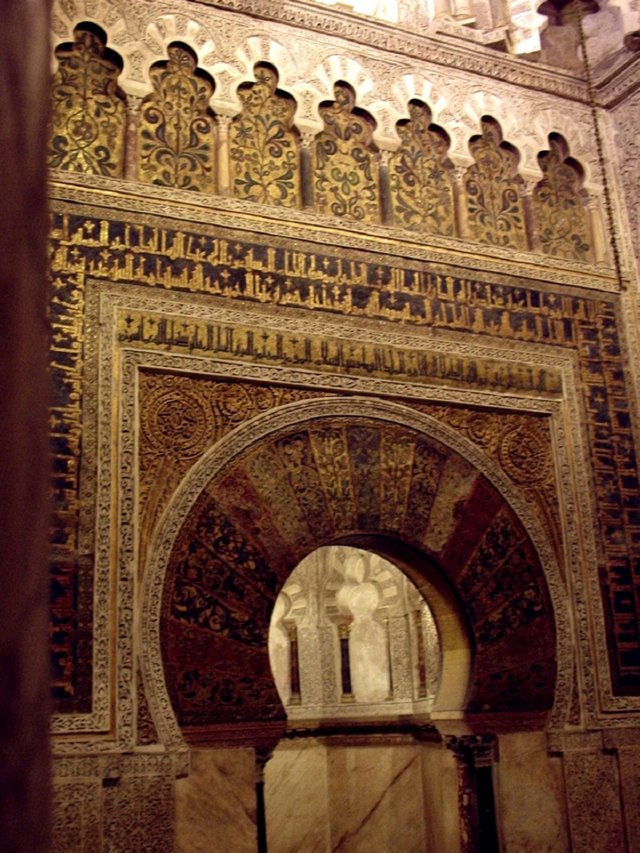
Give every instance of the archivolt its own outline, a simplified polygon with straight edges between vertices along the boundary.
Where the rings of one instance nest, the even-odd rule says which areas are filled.
[[[524,499],[504,472],[469,442],[442,423],[399,404],[370,399],[342,397],[292,403],[243,424],[211,448],[186,476],[160,521],[150,548],[151,558],[144,583],[143,605],[140,634],[146,690],[161,740],[167,744],[181,742],[182,736],[169,695],[163,664],[163,620],[175,575],[174,553],[192,543],[195,527],[224,494],[224,477],[245,478],[248,459],[280,440],[328,426],[399,431],[434,452],[434,464],[446,465],[448,458],[462,460],[461,464],[474,469],[482,505],[475,507],[461,499],[458,511],[487,515],[475,534],[469,532],[471,554],[450,538],[435,557],[462,601],[474,631],[477,648],[476,669],[467,705],[471,710],[509,710],[509,704],[495,698],[506,678],[515,694],[511,709],[523,711],[529,702],[539,702],[538,710],[548,710],[556,687],[532,657],[531,650],[538,642],[541,655],[557,660],[557,684],[563,687],[555,696],[555,715],[562,712],[569,700],[565,686],[571,683],[572,654],[565,592],[553,548]],[[481,571],[483,541],[505,535],[508,527],[522,532],[519,556],[512,555],[513,569],[508,568],[498,588],[483,597],[469,567],[475,558]],[[518,599],[540,616],[528,642],[522,642],[528,628],[518,636],[517,613],[507,614],[516,624],[500,628],[498,616],[491,611],[492,594],[504,603]],[[278,534],[281,564],[274,567],[286,576],[301,555],[326,542],[298,540],[294,523],[284,535]],[[329,532],[334,540],[355,533],[385,533],[380,520]],[[209,720],[177,702],[182,725],[216,724],[216,707]],[[248,721],[260,706],[263,718],[278,712],[275,705],[262,706],[259,697],[253,707],[246,709]],[[539,697],[532,701],[529,681],[537,676],[541,682]],[[274,598],[284,577],[278,576],[268,594]],[[398,541],[413,545],[410,532],[398,535]],[[164,661],[171,678],[180,665]],[[492,634],[505,629],[507,639],[496,642]],[[518,574],[523,567],[531,583],[528,587]],[[169,639],[174,648],[182,648],[183,642],[178,638]],[[267,607],[266,624],[257,630],[267,630],[272,600]],[[232,710],[235,719],[242,716],[237,705]],[[169,685],[176,703],[176,683]],[[215,654],[215,636],[211,648]]]

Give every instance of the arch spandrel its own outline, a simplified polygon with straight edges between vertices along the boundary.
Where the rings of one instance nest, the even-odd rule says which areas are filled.
[[[192,731],[200,726],[264,724],[285,719],[269,670],[267,641],[270,615],[279,589],[299,561],[317,547],[332,542],[368,538],[377,552],[410,554],[398,563],[427,594],[440,586],[457,605],[457,625],[468,624],[467,649],[475,647],[473,670],[466,699],[458,681],[435,703],[445,711],[498,712],[549,711],[553,703],[556,677],[556,630],[551,597],[538,552],[521,520],[489,478],[451,447],[414,427],[378,418],[364,406],[360,417],[342,402],[342,411],[279,428],[276,422],[230,457],[206,480],[182,515],[162,573],[155,569],[156,582],[164,580],[157,625],[167,686],[179,725]],[[465,647],[459,636],[451,641],[452,660]],[[447,624],[447,606],[442,605],[441,626]],[[392,512],[382,507],[390,502],[400,506]]]

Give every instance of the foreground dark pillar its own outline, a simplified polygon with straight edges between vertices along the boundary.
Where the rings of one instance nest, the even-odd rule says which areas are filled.
[[[495,735],[480,735],[446,736],[445,743],[455,754],[458,766],[459,808],[461,835],[461,848],[464,853],[499,853],[499,846],[493,785],[493,764],[496,759],[496,744]]]
[[[45,321],[46,299],[46,191],[45,146],[48,104],[49,53],[47,0],[4,0],[0,30],[0,270],[0,766],[0,849],[6,853],[47,850],[49,824],[48,688],[46,538],[48,519],[49,467],[46,430],[48,395],[46,373],[47,341]]]

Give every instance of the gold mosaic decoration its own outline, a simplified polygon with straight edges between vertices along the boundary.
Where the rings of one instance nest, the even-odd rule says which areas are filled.
[[[214,443],[240,424],[272,408],[317,394],[294,389],[270,388],[249,383],[212,381],[206,379],[145,371],[140,371],[140,449],[139,492],[141,525],[140,564],[142,568],[148,540],[159,517],[177,486],[191,465]]]
[[[471,235],[481,243],[523,249],[527,248],[524,214],[519,189],[520,178],[517,171],[518,155],[511,147],[502,142],[502,135],[498,123],[487,117],[482,120],[482,134],[470,139],[470,150],[475,162],[466,172],[465,183],[468,223]]]
[[[557,487],[553,464],[553,450],[551,444],[550,426],[547,418],[532,414],[517,414],[430,403],[413,403],[414,407],[449,425],[469,439],[500,465],[513,482],[520,487],[545,524],[554,544],[559,561],[563,562],[561,519],[558,512]]]
[[[119,67],[108,56],[104,39],[89,29],[76,29],[74,44],[61,47],[57,50],[58,68],[53,79],[51,137],[48,157],[49,167],[68,171],[122,177],[124,155],[125,107],[123,99],[118,95],[117,82]]]
[[[637,469],[623,367],[623,353],[617,327],[620,312],[617,295],[553,291],[550,287],[522,287],[519,280],[492,283],[380,257],[366,261],[355,254],[325,247],[316,251],[280,246],[235,234],[214,236],[201,229],[167,227],[137,214],[129,219],[100,219],[84,212],[56,210],[51,223],[52,266],[58,286],[52,300],[53,326],[62,352],[52,374],[56,389],[54,440],[57,470],[65,473],[56,480],[59,501],[57,543],[73,543],[78,516],[76,475],[66,477],[79,463],[79,445],[64,438],[77,435],[81,414],[75,384],[67,382],[67,364],[81,371],[84,276],[111,284],[135,282],[139,288],[252,302],[291,305],[313,317],[329,311],[390,321],[397,328],[422,326],[519,342],[531,342],[575,353],[585,416],[603,564],[603,606],[610,623],[611,678],[615,696],[638,688],[637,641],[628,634],[629,601],[636,602],[634,580],[626,567],[638,559]],[[331,338],[323,335],[240,325],[194,317],[180,318],[133,310],[118,317],[116,337],[122,345],[244,362],[299,367],[312,364],[314,372],[385,377],[406,381],[539,395],[562,393],[562,378],[554,366],[488,360],[460,354]],[[493,433],[485,417],[468,422],[469,436],[493,435],[491,455],[508,469],[513,483],[550,503],[557,502],[543,446],[548,438],[530,434],[529,450],[522,454],[522,432],[515,423],[513,434]],[[59,623],[57,646],[63,647],[63,630],[73,653],[91,620],[91,562],[76,565],[65,544],[65,561],[55,572],[59,581],[55,617]],[[60,654],[56,665],[57,699],[69,708],[71,691],[91,700],[91,648],[78,654],[79,666],[71,672]],[[385,481],[385,489],[403,494],[404,482],[400,471]],[[528,480],[528,458],[536,459],[535,482]],[[64,341],[71,322],[78,349]],[[339,496],[347,514],[352,513],[348,494]],[[177,412],[170,404],[164,414],[171,419]],[[194,421],[193,441],[201,433]],[[182,440],[189,446],[189,425]],[[412,519],[425,503],[421,497]],[[549,516],[550,529],[558,520]]]
[[[533,193],[533,201],[540,243],[543,252],[548,255],[575,260],[591,260],[590,230],[587,211],[580,187],[581,176],[578,164],[569,157],[566,144],[560,135],[552,134],[549,138],[550,147],[548,151],[541,152],[538,158],[544,177],[536,186]]]
[[[431,115],[427,107],[418,102],[409,102],[409,120],[399,122],[396,127],[401,140],[401,147],[389,159],[389,172],[393,211],[396,223],[405,227],[445,235],[454,235],[454,205],[451,172],[447,165],[448,140],[443,132],[435,129],[431,124]]]
[[[232,122],[230,128],[230,153],[233,194],[261,203],[296,207],[300,207],[300,174],[298,160],[298,136],[292,128],[295,104],[293,99],[277,92],[277,73],[270,68],[261,65],[256,68],[256,82],[240,88],[238,94],[243,105],[242,112]]]
[[[256,722],[276,718],[282,711],[273,687],[266,640],[273,603],[283,582],[300,559],[315,548],[349,535],[390,536],[422,551],[443,517],[435,508],[446,502],[451,520],[433,558],[459,594],[475,643],[474,673],[468,696],[469,709],[549,709],[555,683],[555,627],[545,579],[536,551],[512,509],[487,479],[471,467],[466,492],[451,495],[449,470],[462,462],[457,453],[411,429],[357,416],[335,416],[329,403],[324,416],[302,419],[247,447],[206,484],[181,524],[165,574],[161,621],[161,646],[169,694],[180,725]],[[388,498],[399,501],[390,514],[385,504]]]
[[[168,48],[169,61],[153,66],[150,73],[154,90],[143,102],[139,130],[139,178],[146,182],[164,186],[208,192],[214,191],[214,120],[208,110],[208,103],[213,91],[213,84],[197,72],[195,58],[187,49],[174,45]]]
[[[314,166],[314,189],[315,207],[319,212],[370,222],[380,222],[380,214],[377,158],[372,143],[372,121],[353,112],[355,100],[352,88],[342,82],[334,86],[335,102],[320,107],[320,114],[324,122],[324,129],[318,136],[313,148]]]

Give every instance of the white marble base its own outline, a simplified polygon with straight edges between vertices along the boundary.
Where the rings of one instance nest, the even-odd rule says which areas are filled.
[[[460,821],[458,807],[458,773],[454,753],[440,745],[427,743],[421,747],[422,778],[424,794],[424,805],[426,840],[425,849],[431,853],[460,853]]]
[[[509,853],[564,853],[571,848],[568,834],[561,758],[548,755],[546,734],[542,732],[505,734],[499,737],[499,761],[494,769],[495,777],[496,808],[499,816],[502,849]]]
[[[349,853],[421,853],[427,850],[424,814],[424,798],[422,778],[421,746],[410,741],[393,744],[386,742],[376,744],[372,738],[360,745],[338,741],[308,739],[280,744],[267,767],[265,788],[269,853],[323,853],[327,851]]]
[[[325,747],[314,739],[295,742],[284,742],[277,747],[272,758],[267,765],[265,775],[265,799],[267,823],[267,837],[269,853],[322,853],[331,849],[330,844],[327,755]]]
[[[191,758],[191,773],[187,778],[178,780],[176,784],[176,814],[175,853],[256,853],[256,829],[255,758],[253,749],[194,749]]]

